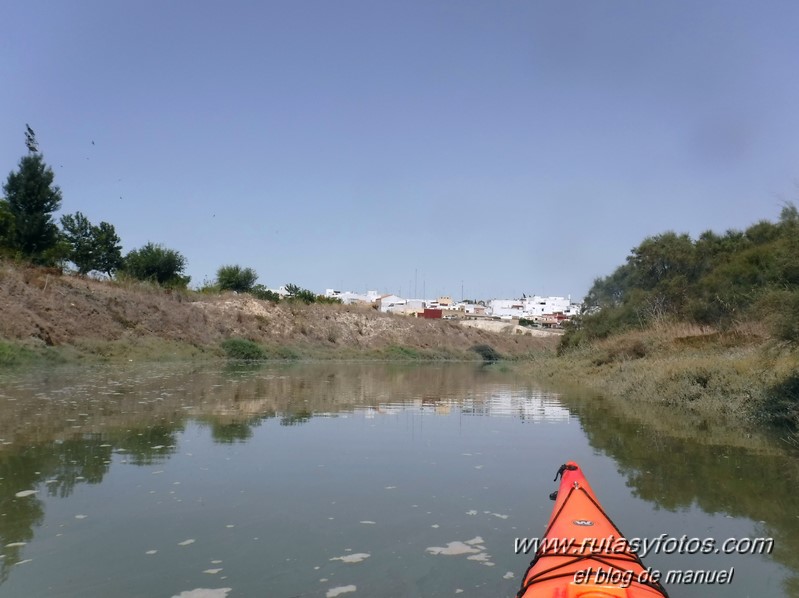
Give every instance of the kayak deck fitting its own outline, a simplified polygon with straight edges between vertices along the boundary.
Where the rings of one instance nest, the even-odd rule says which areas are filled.
[[[617,527],[603,510],[577,463],[569,462],[559,468],[556,478],[561,477],[559,490],[553,496],[556,501],[549,522],[533,559],[525,574],[517,598],[668,598],[668,594],[659,581],[651,579],[652,569],[647,569]]]

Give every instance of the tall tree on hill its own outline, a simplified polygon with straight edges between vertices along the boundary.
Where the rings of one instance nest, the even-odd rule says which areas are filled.
[[[115,230],[114,226],[104,221],[93,229],[95,247],[97,252],[94,265],[96,270],[104,273],[110,277],[123,266],[123,261],[121,250],[121,241]]]
[[[114,226],[106,222],[101,222],[99,226],[94,226],[80,211],[74,214],[66,215],[61,218],[61,222],[65,239],[70,247],[68,257],[76,266],[80,275],[93,271],[103,272],[112,278],[114,272],[121,267],[122,261],[120,240],[115,231]]]
[[[0,245],[5,248],[37,263],[47,263],[52,261],[51,252],[59,242],[59,231],[53,219],[53,214],[61,205],[61,190],[53,185],[54,177],[53,171],[46,165],[41,154],[36,151],[35,139],[34,145],[28,144],[30,153],[20,159],[18,170],[10,173],[3,187],[6,202],[4,209],[10,217],[5,218]]]
[[[8,203],[5,199],[0,199],[0,255],[7,253],[12,253],[9,240],[14,230],[13,225],[14,219]]]

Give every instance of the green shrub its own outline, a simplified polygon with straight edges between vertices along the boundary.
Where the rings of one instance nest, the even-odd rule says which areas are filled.
[[[799,429],[799,373],[794,373],[781,382],[773,386],[768,390],[766,400],[764,404],[764,415],[767,420],[773,423],[790,427],[795,430]]]
[[[617,362],[626,361],[643,358],[650,352],[644,342],[638,339],[621,339],[614,342],[599,356],[593,360],[594,365],[600,366]]]
[[[233,338],[225,340],[222,344],[222,347],[229,359],[247,360],[249,361],[262,360],[267,357],[266,353],[261,346],[251,340],[240,338]]]
[[[793,344],[799,343],[799,292],[786,290],[771,290],[765,294],[756,305],[755,313],[763,314],[769,326],[771,332],[775,338]]]
[[[477,353],[484,361],[489,362],[494,362],[500,360],[501,356],[494,348],[489,345],[485,344],[481,344],[475,346],[470,349]]]
[[[4,342],[0,342],[0,366],[5,366],[16,365],[30,358],[30,352],[20,347]]]
[[[0,340],[0,367],[13,366],[39,362],[46,363],[59,363],[65,361],[64,356],[57,349],[50,347],[30,348],[13,343]]]
[[[270,301],[277,304],[280,300],[280,295],[274,292],[267,289],[264,285],[259,284],[254,286],[249,291],[251,295],[258,299]]]
[[[281,359],[290,360],[296,360],[300,358],[300,354],[294,349],[290,347],[284,346],[278,346],[274,352],[277,357]]]
[[[310,304],[317,301],[317,295],[310,290],[302,288],[297,285],[289,282],[285,287],[288,294],[288,299],[292,301],[300,301],[306,304]]]
[[[317,298],[316,294],[311,291],[307,289],[301,289],[292,297],[295,299],[303,302],[307,304],[310,304],[315,302]]]
[[[186,258],[176,251],[166,248],[159,244],[148,243],[140,249],[129,252],[124,260],[123,269],[124,273],[131,277],[139,280],[155,282],[161,285],[170,287],[185,288],[190,280],[189,276],[182,276],[187,263]]]
[[[221,290],[229,290],[239,292],[247,292],[252,290],[258,277],[257,273],[252,268],[243,268],[238,265],[227,265],[219,268],[217,272],[217,281],[218,285]]]
[[[386,357],[390,359],[417,360],[422,358],[420,352],[414,349],[407,347],[392,345],[385,350]]]
[[[207,281],[204,281],[203,285],[198,288],[197,291],[198,292],[205,295],[213,295],[220,294],[221,290],[218,285]]]
[[[565,334],[560,337],[556,352],[558,357],[573,349],[575,349],[587,342],[588,340],[587,334],[582,325],[583,316],[577,316],[564,324]]]

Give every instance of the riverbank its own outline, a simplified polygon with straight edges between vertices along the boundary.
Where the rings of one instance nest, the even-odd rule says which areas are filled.
[[[380,313],[368,307],[267,302],[245,295],[171,291],[141,283],[98,281],[0,261],[0,366],[55,362],[115,362],[217,360],[229,357],[231,340],[247,342],[263,358],[274,360],[324,359],[357,360],[479,360],[485,356],[473,348],[490,346],[494,354],[516,362],[515,369],[551,384],[578,384],[629,404],[633,410],[648,405],[673,413],[700,428],[719,421],[748,425],[764,422],[799,427],[799,354],[788,345],[774,340],[765,327],[750,325],[722,333],[687,325],[665,325],[618,335],[556,355],[558,336],[519,335],[511,325],[498,332],[465,326],[450,320],[425,320]]]
[[[717,423],[753,425],[768,423],[795,428],[799,423],[799,354],[786,344],[775,341],[764,328],[752,324],[723,333],[688,325],[659,325],[644,331],[632,331],[568,351],[562,355],[542,354],[535,356],[527,370],[537,377],[555,384],[580,384],[597,392],[623,401],[634,409],[666,410],[679,415],[686,424],[701,428]]]
[[[245,294],[207,294],[191,291],[171,291],[147,283],[102,281],[60,274],[48,269],[20,266],[6,261],[0,263],[0,364],[10,365],[43,361],[79,361],[217,359],[226,357],[224,341],[243,339],[259,346],[265,357],[275,359],[333,359],[478,360],[482,358],[472,348],[486,344],[505,359],[524,359],[534,354],[554,351],[558,337],[539,337],[466,328],[454,321],[426,320],[380,313],[370,307],[261,301]]]

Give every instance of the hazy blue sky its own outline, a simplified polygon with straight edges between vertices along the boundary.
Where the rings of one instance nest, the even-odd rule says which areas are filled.
[[[154,240],[184,253],[193,285],[212,278],[220,264],[253,266],[268,287],[293,282],[320,292],[327,287],[395,292],[462,295],[490,298],[534,293],[583,296],[595,277],[609,274],[645,236],[671,230],[693,234],[745,227],[761,219],[776,220],[784,200],[795,200],[799,163],[799,5],[796,0],[556,0],[471,1],[287,0],[279,2],[8,0],[0,11],[0,173],[4,180],[25,152],[24,125],[29,122],[63,192],[62,213],[82,211],[93,221],[114,223],[127,251]]]

